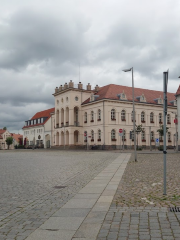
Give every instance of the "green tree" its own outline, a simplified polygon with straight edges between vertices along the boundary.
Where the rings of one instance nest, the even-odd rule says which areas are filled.
[[[161,137],[164,136],[164,128],[163,130],[164,126],[162,125],[160,125],[160,127],[157,131]],[[166,134],[169,128],[167,126],[166,129]]]
[[[142,123],[141,125],[135,125],[135,129],[137,136],[137,150],[138,148],[138,134],[142,132],[144,132],[144,128],[142,127]]]
[[[13,138],[11,137],[7,137],[6,140],[6,142],[8,146],[8,150],[9,150],[9,146],[13,143]]]
[[[3,127],[3,130],[7,130],[7,127]]]

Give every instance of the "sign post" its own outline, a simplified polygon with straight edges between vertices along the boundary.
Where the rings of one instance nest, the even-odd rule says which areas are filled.
[[[155,141],[156,147],[159,147],[159,138],[156,138]]]
[[[121,144],[121,138],[123,135],[123,129],[119,129],[120,142],[120,151],[122,147]]]
[[[164,99],[163,107],[164,117],[164,122],[163,120],[164,124],[163,127],[164,143],[163,149],[164,161],[164,195],[166,195],[166,153],[167,155],[166,148],[166,123],[167,107],[167,93],[168,77],[168,70],[167,72],[163,72],[163,83]]]

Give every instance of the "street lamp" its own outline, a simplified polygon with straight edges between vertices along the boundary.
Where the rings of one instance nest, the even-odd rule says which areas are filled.
[[[133,66],[132,68],[123,70],[121,71],[127,72],[132,71],[132,90],[133,104],[133,124],[134,138],[134,152],[135,162],[137,162],[137,158],[136,147],[136,138],[135,123],[135,111],[134,96],[134,85],[133,70]]]

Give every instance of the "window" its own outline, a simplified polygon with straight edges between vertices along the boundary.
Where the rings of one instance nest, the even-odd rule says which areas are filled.
[[[41,123],[43,123],[43,118],[41,118]]]
[[[112,141],[116,141],[116,133],[114,129],[111,131],[111,139]]]
[[[98,121],[102,120],[101,119],[101,111],[102,110],[98,109]]]
[[[171,124],[171,118],[170,114],[167,114],[167,124]]]
[[[38,119],[38,125],[40,123],[40,119]]]
[[[94,122],[94,113],[95,112],[91,111],[91,122]]]
[[[151,131],[151,141],[154,141],[154,133],[155,132]]]
[[[171,142],[171,134],[172,133],[168,132],[168,142]]]
[[[98,141],[101,141],[101,130],[98,130]]]
[[[34,124],[36,124],[36,118],[34,121]]]
[[[87,123],[87,112],[85,112],[84,119],[84,123]]]
[[[84,142],[87,142],[87,131],[84,131]]]
[[[115,109],[112,109],[111,112],[111,120],[116,120],[115,115]]]
[[[141,123],[145,123],[145,112],[141,112]]]
[[[66,97],[66,101],[68,102],[68,97]]]
[[[91,141],[94,141],[94,132],[95,131],[91,130]]]
[[[25,126],[27,126],[27,122],[25,122]]]
[[[131,113],[131,120],[133,123],[133,110]],[[136,112],[135,114],[135,123],[136,121]]]
[[[31,125],[33,125],[33,120],[31,120]]]
[[[160,124],[164,123],[162,121],[162,113],[159,113],[159,124]]]
[[[131,131],[132,135],[132,141],[134,141],[134,131]]]
[[[150,123],[154,123],[154,113],[152,111],[150,114]]]
[[[124,129],[123,132],[122,141],[126,141],[126,131]]]
[[[142,142],[145,142],[146,141],[145,132],[144,130],[141,134],[141,138]]]
[[[159,133],[159,141],[162,142],[163,142],[163,138]]]
[[[126,121],[126,114],[125,110],[122,110],[121,113],[121,121]]]
[[[78,101],[78,97],[76,95],[75,100],[76,101]]]

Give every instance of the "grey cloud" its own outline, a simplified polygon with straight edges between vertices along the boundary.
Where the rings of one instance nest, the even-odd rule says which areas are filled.
[[[43,15],[40,11],[36,12],[31,10],[23,10],[16,12],[8,19],[1,24],[1,33],[0,31],[1,44],[0,67],[3,68],[10,68],[20,70],[28,65],[28,64],[33,63],[37,64],[39,62],[49,59],[53,61],[58,62],[59,65],[65,61],[74,61],[86,51],[86,46],[84,34],[89,29],[89,23],[82,16],[76,17],[76,19],[71,18],[66,20],[62,17],[58,17],[47,15]]]

